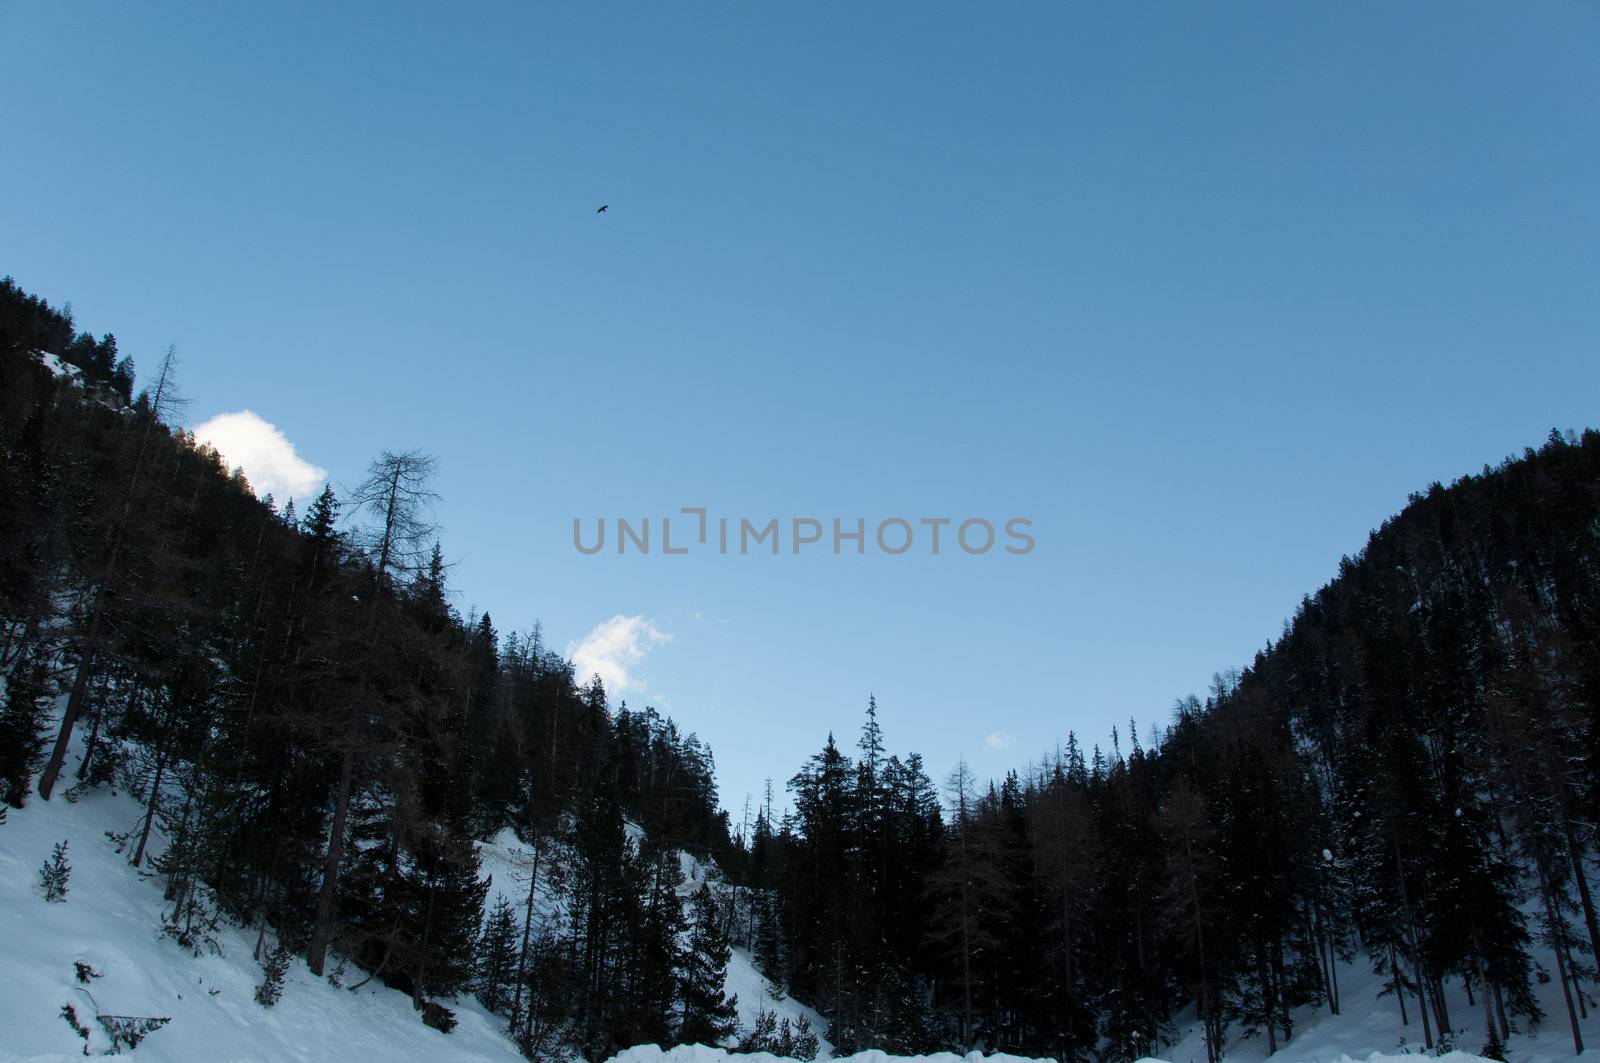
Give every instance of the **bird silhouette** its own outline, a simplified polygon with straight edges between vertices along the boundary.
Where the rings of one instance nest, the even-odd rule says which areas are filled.
[[[607,205],[603,205],[597,209],[596,213],[605,213],[608,209],[608,203]]]

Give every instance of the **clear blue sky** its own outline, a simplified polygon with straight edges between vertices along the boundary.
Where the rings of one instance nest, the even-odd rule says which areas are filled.
[[[876,692],[891,747],[920,750],[937,776],[964,755],[985,775],[1027,762],[1066,734],[1158,719],[1217,670],[1241,665],[1411,491],[1476,470],[1561,428],[1600,423],[1600,16],[1589,3],[1538,4],[476,5],[1,4],[0,270],[117,337],[145,371],[175,341],[193,421],[253,409],[342,484],[383,447],[434,452],[460,607],[489,607],[502,631],[542,621],[558,649],[616,615],[643,617],[670,637],[633,668],[629,701],[654,700],[715,746],[727,805],[792,772],[832,728],[853,741],[868,692]],[[569,544],[573,516],[652,516],[697,503],[731,515],[1031,517],[1039,546],[1027,557],[580,557]]]

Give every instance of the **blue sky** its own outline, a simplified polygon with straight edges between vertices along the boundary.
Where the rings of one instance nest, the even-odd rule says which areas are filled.
[[[1135,716],[1143,726],[1221,669],[1242,665],[1408,494],[1600,418],[1600,64],[1600,13],[1583,3],[1256,5],[365,5],[10,4],[0,9],[5,137],[0,183],[0,269],[118,340],[146,372],[176,342],[193,423],[247,408],[275,426],[305,459],[349,484],[378,450],[424,447],[439,457],[446,544],[462,609],[489,607],[502,631],[542,622],[558,649],[620,615],[643,640],[625,697],[662,705],[716,748],[726,804],[790,775],[832,728],[853,740],[868,692],[876,692],[891,747],[920,750],[937,776],[964,756],[985,775],[1023,764],[1075,729],[1092,739]],[[658,517],[695,504],[735,517],[1030,517],[1038,545],[1029,556],[579,556],[570,543],[573,517]]]

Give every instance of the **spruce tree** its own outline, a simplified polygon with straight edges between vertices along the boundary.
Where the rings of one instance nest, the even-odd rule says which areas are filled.
[[[678,1036],[679,1042],[712,1046],[719,1045],[734,1032],[736,1025],[736,999],[725,995],[726,972],[731,952],[719,915],[717,904],[709,886],[703,884],[693,895],[680,987],[682,1007]]]
[[[3,704],[0,708],[0,801],[19,808],[25,805],[30,788],[32,773],[42,755],[48,737],[48,724],[45,705],[49,690],[47,670],[42,660],[32,655],[21,658],[14,666],[8,680]]]
[[[781,945],[783,931],[779,922],[778,909],[770,890],[760,889],[755,892],[751,902],[754,909],[755,929],[755,959],[757,967],[782,991],[782,962]]]
[[[264,1007],[273,1007],[281,998],[285,979],[292,953],[280,939],[273,949],[264,965],[264,980],[255,988],[254,995],[256,1001]]]
[[[494,1013],[508,1013],[514,993],[518,954],[519,930],[516,915],[506,897],[500,895],[477,942],[475,990],[484,1007]]]
[[[71,868],[67,859],[68,841],[64,840],[54,845],[51,856],[41,866],[38,877],[38,884],[46,902],[65,902]]]

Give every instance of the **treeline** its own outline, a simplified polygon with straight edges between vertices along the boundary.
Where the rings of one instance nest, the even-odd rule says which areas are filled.
[[[0,278],[0,341],[8,355],[36,351],[54,356],[65,365],[77,369],[84,384],[93,391],[104,391],[124,403],[131,402],[135,376],[132,359],[119,356],[115,337],[108,332],[97,341],[90,333],[76,331],[69,307],[54,309],[43,299],[23,292],[10,277]]]
[[[1597,985],[1600,939],[1590,881],[1600,803],[1595,746],[1600,729],[1600,432],[1576,438],[1553,434],[1543,448],[1445,488],[1437,484],[1385,525],[1244,672],[1218,677],[1208,699],[1179,701],[1169,728],[1142,740],[1134,727],[1085,753],[1074,736],[1043,762],[984,786],[962,765],[937,793],[915,757],[886,757],[873,702],[853,759],[830,741],[790,782],[794,811],[775,821],[768,797],[733,867],[756,892],[747,936],[769,974],[834,1019],[830,1037],[840,1049],[984,1048],[1063,1059],[1131,1060],[1154,1054],[1188,1008],[1200,1019],[1211,1063],[1234,1036],[1256,1035],[1274,1052],[1295,1037],[1292,1009],[1309,1003],[1339,1012],[1338,962],[1363,954],[1382,977],[1397,1016],[1429,1050],[1447,1045],[1464,1025],[1483,1031],[1468,1047],[1500,1059],[1507,1039],[1542,1020],[1533,987],[1548,976],[1559,982],[1575,1050]],[[1462,986],[1475,1014],[1450,1014],[1445,984]]]
[[[714,1039],[730,1025],[721,989],[727,949],[713,897],[682,905],[677,847],[717,856],[729,845],[725,816],[718,810],[710,749],[653,711],[609,710],[599,678],[586,682],[534,632],[501,636],[488,616],[462,618],[450,604],[445,563],[430,518],[432,461],[418,453],[385,453],[343,498],[327,488],[300,514],[257,497],[169,419],[175,394],[170,353],[147,391],[129,399],[131,374],[108,362],[116,344],[75,336],[71,319],[6,282],[0,289],[0,669],[0,799],[15,808],[113,786],[137,796],[143,811],[114,841],[134,865],[153,869],[165,884],[165,933],[195,951],[211,947],[219,918],[256,928],[257,955],[278,980],[288,953],[301,954],[312,972],[349,983],[347,963],[410,993],[426,1021],[446,1029],[454,1020],[439,1000],[475,990],[532,1055],[576,1044],[594,1059],[638,1040]],[[475,842],[509,828],[533,851],[527,882],[499,884],[528,898],[516,913],[488,912]],[[536,922],[534,897],[560,890],[571,902]],[[79,376],[54,374],[35,353],[44,350],[81,367]],[[625,819],[645,829],[644,846],[628,835]]]

